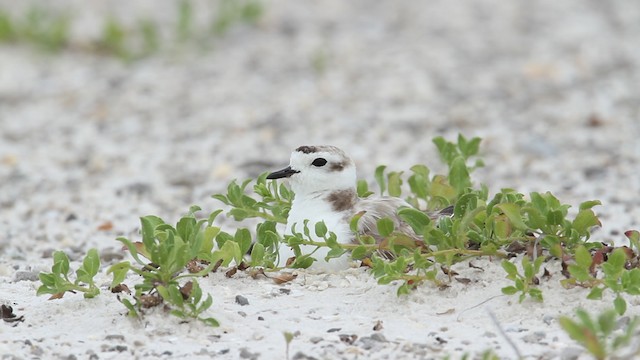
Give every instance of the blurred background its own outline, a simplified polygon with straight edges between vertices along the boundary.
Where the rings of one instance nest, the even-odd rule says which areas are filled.
[[[522,192],[550,191],[575,207],[582,201],[597,198],[606,204],[599,209],[606,227],[597,235],[604,239],[622,238],[624,229],[640,227],[640,45],[640,4],[637,0],[447,1],[397,1],[193,0],[173,1],[139,0],[86,1],[80,0],[32,1],[0,0],[0,257],[16,259],[50,255],[51,250],[71,248],[84,255],[87,247],[116,248],[115,236],[136,234],[139,215],[156,214],[171,222],[194,203],[211,210],[221,205],[208,196],[224,190],[231,179],[243,179],[287,165],[291,150],[302,144],[331,144],[341,147],[355,159],[361,178],[372,180],[374,167],[384,163],[392,170],[406,170],[417,162],[442,171],[432,138],[439,135],[453,140],[459,134],[482,137],[481,154],[487,166],[474,174],[478,183],[486,183],[493,192],[508,186]]]

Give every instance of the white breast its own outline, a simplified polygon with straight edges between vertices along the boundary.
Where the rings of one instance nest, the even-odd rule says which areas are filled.
[[[334,232],[339,243],[350,243],[352,239],[353,235],[350,230],[346,214],[333,211],[329,203],[321,197],[317,198],[310,197],[300,198],[296,197],[292,203],[292,207],[289,213],[285,234],[292,234],[292,229],[295,225],[296,232],[303,233],[305,220],[309,220],[308,225],[311,237],[315,241],[324,241],[324,239],[318,238],[315,234],[315,224],[323,220],[329,231]],[[340,259],[332,259],[327,263],[324,259],[330,248],[322,247],[312,255],[318,260],[312,265],[311,270],[325,271],[334,271],[348,268],[350,263],[348,254],[343,255]],[[280,249],[280,256],[281,260],[278,266],[284,266],[287,258],[293,256],[293,252],[288,246],[284,245]],[[311,253],[317,247],[311,246],[301,246],[302,253],[305,254]]]

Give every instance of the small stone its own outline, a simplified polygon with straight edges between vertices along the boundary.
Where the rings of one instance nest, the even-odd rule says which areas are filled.
[[[292,359],[295,360],[317,360],[317,358],[307,355],[301,352],[297,352],[293,357]]]
[[[341,330],[341,328],[331,328],[326,331],[329,333],[337,332]]]
[[[629,316],[624,316],[622,317],[616,321],[616,325],[615,329],[617,330],[624,329],[627,327],[630,322],[630,320]]]
[[[264,321],[264,318],[261,316],[260,315],[257,319],[257,320],[262,321]]]
[[[551,325],[552,321],[553,323],[555,319],[553,316],[549,315],[545,315],[542,320],[546,325]]]
[[[105,250],[100,253],[100,258],[103,263],[110,263],[116,261],[118,261],[124,259],[124,253],[121,251],[119,252],[111,250]]]
[[[560,355],[560,359],[563,360],[577,360],[583,353],[583,349],[573,347],[569,347],[564,349],[563,349]]]
[[[112,335],[107,335],[105,336],[105,340],[109,340],[112,341],[116,340],[119,341],[123,341],[125,340],[125,336],[118,334],[110,334]]]
[[[33,271],[21,270],[15,272],[13,282],[26,281],[35,281],[39,280],[38,273],[37,271]]]
[[[369,337],[363,337],[359,339],[360,347],[365,350],[371,350],[378,342],[373,340]]]
[[[242,311],[238,311],[238,314],[243,317],[246,317],[247,315],[246,313]]]
[[[252,353],[246,348],[241,348],[239,356],[243,359],[249,359],[254,360],[258,359],[259,353]]]
[[[241,295],[236,295],[235,300],[236,303],[242,306],[250,305],[249,304],[249,302],[247,298]]]
[[[522,340],[527,343],[538,343],[547,336],[544,332],[535,332],[526,335],[522,337]]]
[[[128,347],[124,345],[116,345],[116,346],[111,348],[111,351],[124,352],[128,350]]]
[[[322,337],[316,336],[311,338],[310,337],[310,342],[314,344],[316,344],[322,341],[323,339]]]
[[[370,337],[372,340],[380,342],[387,342],[387,340],[383,334],[381,333],[373,333]]]

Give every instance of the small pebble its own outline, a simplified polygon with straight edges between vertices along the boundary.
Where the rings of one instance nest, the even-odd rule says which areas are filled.
[[[239,356],[243,359],[249,359],[254,360],[258,359],[259,353],[254,353],[250,352],[247,348],[241,348]]]
[[[241,295],[236,295],[235,300],[236,303],[242,306],[250,305],[249,304],[249,302],[247,298]]]
[[[373,340],[380,342],[387,342],[387,340],[385,336],[381,333],[374,333],[369,337]]]
[[[38,274],[40,274],[36,271],[32,271],[20,270],[21,271],[16,271],[14,275],[13,282],[26,281],[35,281],[39,280]]]

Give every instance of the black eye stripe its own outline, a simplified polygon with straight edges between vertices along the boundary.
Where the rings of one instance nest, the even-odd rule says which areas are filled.
[[[312,165],[317,167],[321,167],[327,164],[327,160],[323,158],[316,158],[312,163]]]

